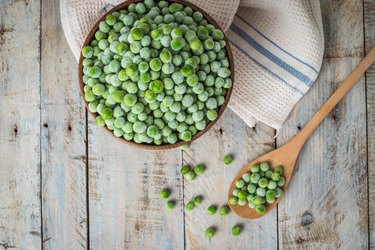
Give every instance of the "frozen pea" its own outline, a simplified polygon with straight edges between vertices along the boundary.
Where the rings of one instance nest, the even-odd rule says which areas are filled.
[[[215,120],[218,116],[218,115],[216,110],[208,110],[206,114],[207,118],[211,121]]]

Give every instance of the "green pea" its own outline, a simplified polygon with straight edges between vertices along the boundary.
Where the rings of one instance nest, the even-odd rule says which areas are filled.
[[[237,188],[241,190],[240,191],[239,191],[237,196],[238,196],[239,199],[246,199],[246,198],[248,194],[246,190],[242,190],[241,189],[243,186],[241,188]]]
[[[83,57],[87,58],[91,58],[93,55],[93,48],[90,46],[85,46],[84,48],[83,46],[82,53]]]
[[[181,83],[184,81],[184,76],[179,72],[174,72],[172,75],[173,82],[176,84],[180,84]]]
[[[158,58],[153,58],[150,62],[150,68],[154,71],[160,71],[162,66],[161,60]]]
[[[251,174],[250,179],[251,182],[255,184],[257,184],[260,178],[260,175],[259,174],[255,172],[256,173]]]
[[[280,174],[276,172],[273,172],[271,176],[271,179],[275,181],[279,181],[280,179]]]
[[[241,188],[244,187],[245,183],[244,181],[240,179],[241,180],[236,180],[236,186],[237,188]]]
[[[222,67],[221,66],[221,65],[218,61],[217,63],[219,64],[215,65],[216,66],[215,71],[212,72],[217,72],[218,76],[222,77],[223,78],[229,77],[230,75],[230,70],[228,68]],[[229,88],[228,86],[227,88]]]
[[[198,196],[194,197],[193,201],[195,205],[200,205],[203,199],[203,197],[201,196]]]
[[[266,201],[267,203],[272,204],[275,200],[276,196],[276,192],[274,190],[270,190],[266,192]]]
[[[194,167],[194,172],[198,175],[204,174],[202,173],[206,170],[205,169],[203,165],[198,165]]]
[[[226,206],[222,206],[219,210],[219,214],[222,216],[226,216],[229,212],[230,211],[228,207]]]
[[[247,189],[247,190],[250,194],[254,194],[256,192],[257,186],[255,184],[252,183],[248,184]]]
[[[185,176],[188,181],[193,181],[195,179],[196,175],[194,171],[189,171]]]
[[[273,171],[271,170],[269,170],[265,172],[265,177],[269,179],[271,179],[271,178]]]
[[[250,169],[252,173],[256,173],[260,171],[260,165],[259,164],[255,164],[251,166]]]
[[[266,193],[266,189],[261,187],[258,187],[256,191],[256,195],[261,197],[265,197]]]
[[[209,34],[208,30],[205,28],[201,26],[199,27],[198,27],[197,31],[197,35],[200,40],[204,40],[208,38]]]
[[[222,86],[226,89],[229,89],[232,85],[232,80],[230,78],[226,78],[225,81],[224,85]]]
[[[193,71],[193,69],[189,66],[184,66],[180,69],[180,73],[185,77],[188,77],[192,75]]]
[[[250,178],[251,174],[249,173],[245,173],[242,175],[242,179],[247,183],[251,182],[250,181]]]
[[[137,3],[135,7],[136,12],[140,14],[142,14],[146,12],[146,8],[144,4],[142,3]]]
[[[284,177],[280,177],[280,178],[277,183],[277,184],[279,187],[283,187],[285,184],[285,178]]]
[[[238,193],[242,190],[241,189],[235,188],[232,193],[233,196],[238,197]]]
[[[206,229],[205,233],[205,237],[209,239],[213,238],[216,232],[216,231],[213,227],[209,227],[211,228]]]
[[[264,205],[259,205],[255,207],[256,212],[259,214],[264,214],[266,211],[266,206]]]
[[[162,130],[162,135],[167,138],[172,134],[172,129],[169,127],[164,127]]]
[[[281,176],[283,173],[283,167],[281,166],[279,166],[275,168],[274,171],[275,172],[279,174]]]
[[[95,120],[97,126],[101,127],[105,126],[105,121],[103,117],[101,116],[97,116]]]
[[[269,182],[267,188],[271,190],[276,189],[277,185],[277,182],[273,181],[274,180],[269,180]]]
[[[165,207],[166,205],[166,209],[170,211],[171,210],[175,207],[176,203],[174,202],[176,201],[170,200],[166,203]]]
[[[197,38],[192,38],[190,42],[189,41],[189,45],[192,51],[197,51],[201,49],[202,48],[202,44],[200,40]]]
[[[181,140],[189,142],[187,141],[190,141],[192,139],[192,135],[190,131],[182,131],[184,132],[180,132],[180,136],[179,136]]]
[[[185,205],[185,209],[189,211],[193,210],[195,207],[195,203],[192,201],[190,201]]]
[[[190,170],[191,169],[187,166],[183,166],[180,170],[180,172],[182,175],[186,175]]]
[[[260,178],[258,182],[259,187],[264,188],[266,188],[267,187],[269,183],[267,178]]]
[[[184,39],[180,37],[177,37],[175,38],[171,41],[170,46],[171,46],[172,50],[177,51],[181,50],[184,47],[186,43]]]
[[[234,196],[233,196],[229,199],[229,203],[232,205],[237,205],[238,202],[238,198]]]
[[[172,58],[172,63],[176,66],[180,66],[182,63],[182,56],[180,55],[174,55]]]
[[[177,28],[172,29],[171,34],[172,38],[174,39],[178,37],[182,37],[183,35],[183,30],[182,32],[181,28],[177,27]]]
[[[214,215],[216,213],[217,209],[217,207],[213,205],[209,206],[207,209],[207,213],[210,215]]]
[[[200,121],[195,122],[195,126],[197,130],[204,130],[206,126],[206,122],[204,120],[200,120]]]
[[[263,197],[257,196],[255,196],[252,201],[254,202],[252,203],[256,206],[263,204],[265,202]]]
[[[168,199],[170,195],[170,193],[171,193],[169,189],[161,189],[160,194],[159,192],[160,198],[164,199]]]
[[[278,187],[278,188],[275,189],[275,194],[276,198],[280,197],[283,193],[282,189]]]
[[[147,127],[148,126],[144,123],[139,121],[136,121],[133,125],[133,129],[135,132],[140,134],[146,131]]]
[[[233,236],[237,236],[241,234],[241,226],[236,225],[232,227],[231,232]]]
[[[163,73],[168,75],[173,73],[175,70],[175,68],[173,64],[171,63],[165,63],[164,65],[163,63],[162,70]]]

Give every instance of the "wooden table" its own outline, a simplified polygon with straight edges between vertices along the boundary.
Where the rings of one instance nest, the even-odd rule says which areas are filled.
[[[305,97],[298,104],[276,139],[274,130],[262,123],[253,128],[246,126],[231,110],[227,110],[216,126],[184,152],[178,149],[158,152],[143,151],[119,143],[94,125],[92,118],[88,117],[78,91],[77,76],[77,65],[68,47],[60,24],[58,0],[0,0],[0,249],[121,249],[279,249],[362,249],[375,248],[375,65],[371,68],[350,93],[323,123],[309,140],[301,155],[291,184],[279,206],[266,217],[255,221],[244,221],[231,214],[227,217],[207,216],[205,210],[209,204],[223,205],[226,201],[226,192],[232,178],[238,170],[255,157],[283,144],[299,130],[375,43],[375,0],[337,0],[321,1],[322,7],[326,46],[323,66],[319,78]],[[192,183],[184,182],[178,171],[181,165],[204,163],[207,167],[207,172]],[[172,196],[179,205],[171,212],[167,212],[158,194],[161,187],[170,187],[173,191]],[[183,212],[183,204],[199,193],[204,196],[203,204],[191,212]],[[210,241],[204,238],[204,230],[210,225],[218,228],[217,235]],[[238,223],[244,226],[243,234],[236,238],[230,235],[230,228]],[[231,166],[223,166],[222,157],[229,152],[236,158]]]

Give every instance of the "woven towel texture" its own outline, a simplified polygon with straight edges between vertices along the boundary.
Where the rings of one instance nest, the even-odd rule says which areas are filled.
[[[283,123],[287,118],[293,107],[308,90],[316,79],[322,62],[324,44],[322,24],[319,1],[315,0],[208,0],[189,0],[203,9],[212,16],[226,33],[230,41],[235,60],[235,81],[233,94],[228,106],[235,112],[250,126],[254,126],[259,120],[277,129],[281,128]],[[62,0],[60,4],[62,24],[67,40],[74,55],[78,60],[81,47],[86,36],[95,22],[109,9],[122,1],[116,0]]]

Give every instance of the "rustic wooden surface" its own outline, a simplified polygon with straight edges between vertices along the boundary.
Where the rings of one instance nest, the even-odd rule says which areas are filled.
[[[369,211],[369,240],[371,249],[375,249],[375,65],[371,65],[373,66],[367,71],[366,76],[367,121],[367,134],[368,136],[367,141],[368,149],[367,147],[368,161],[368,189]],[[375,46],[375,1],[371,0],[364,0],[364,25],[365,33],[364,31],[365,41],[365,51],[367,52]]]
[[[39,1],[27,2],[21,1],[1,0],[0,5],[0,141],[0,225],[0,249],[16,248],[25,249],[37,249],[41,247],[41,207],[40,194],[41,190],[40,179],[41,172],[40,133],[40,32],[40,12],[41,6]]]
[[[324,63],[318,80],[294,110],[278,137],[274,139],[275,131],[262,123],[250,129],[231,111],[227,110],[216,126],[185,151],[177,150],[151,152],[132,148],[113,139],[96,127],[87,115],[77,89],[76,65],[63,35],[59,18],[59,0],[0,0],[0,184],[0,249],[251,249],[375,249],[375,65],[371,68],[352,91],[315,132],[302,151],[293,179],[284,198],[276,209],[264,218],[256,221],[244,221],[231,214],[224,218],[206,215],[205,210],[210,204],[223,205],[231,179],[244,164],[261,154],[283,144],[299,130],[369,49],[375,45],[375,0],[321,1],[326,43]],[[182,179],[178,172],[182,164],[206,164],[207,172],[192,183]],[[167,212],[157,192],[164,187],[172,188],[172,197],[179,205],[171,212]],[[194,196],[204,194],[204,202],[192,212],[184,212],[183,205]],[[216,237],[210,241],[202,236],[207,226],[214,226],[218,229]],[[245,229],[237,239],[230,235],[230,228],[237,223]],[[222,156],[228,153],[236,158],[231,166],[223,166]]]
[[[87,232],[86,171],[86,135],[85,108],[81,105],[79,93],[76,92],[77,75],[72,73],[75,62],[60,27],[59,0],[43,1],[41,12],[41,114],[41,176],[43,239],[43,246],[47,249],[57,249],[69,243],[70,249],[86,249],[88,242]]]
[[[368,210],[367,173],[365,80],[363,76],[360,81],[323,122],[306,144],[300,156],[299,161],[289,188],[284,198],[279,205],[279,230],[280,246],[285,247],[316,249],[323,246],[329,249],[366,249],[368,245]],[[319,78],[312,88],[294,110],[277,139],[277,145],[281,145],[298,131],[298,126],[302,127],[313,114],[334,91],[339,84],[362,58],[364,53],[363,40],[363,7],[361,1],[345,0],[334,5],[322,1],[322,9],[325,32],[326,46],[323,65]],[[357,30],[361,31],[352,36],[350,33]],[[344,13],[350,9],[350,14]]]

